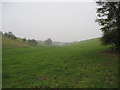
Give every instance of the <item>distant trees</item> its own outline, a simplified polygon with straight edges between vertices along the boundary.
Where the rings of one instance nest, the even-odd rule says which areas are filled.
[[[37,41],[34,39],[30,40],[29,38],[28,43],[28,44],[35,45],[37,45]]]
[[[25,42],[28,40],[25,38],[22,39],[24,43]]]
[[[120,33],[120,1],[118,2],[107,2],[109,1],[104,2],[100,0],[97,2],[96,2],[98,7],[97,10],[97,14],[98,18],[96,20],[99,24],[101,27],[101,29],[103,33],[102,39],[101,39],[104,45],[105,44],[110,44],[114,45],[119,51],[120,45],[120,37],[119,39]]]
[[[53,45],[52,44],[52,41],[49,37],[46,41],[45,39],[45,44],[49,46]]]
[[[33,45],[37,45],[38,44],[36,40],[34,39],[28,39],[28,40],[25,38],[23,38],[22,41],[27,44]],[[17,39],[17,37],[11,32],[6,32],[3,34],[4,33],[0,31],[0,33],[4,35],[6,37],[13,39]]]
[[[11,32],[7,32],[3,34],[5,36],[12,39],[16,39],[16,36]]]
[[[22,39],[24,43],[32,45],[37,45],[38,44],[36,40],[34,39],[28,39],[28,40],[25,38]]]

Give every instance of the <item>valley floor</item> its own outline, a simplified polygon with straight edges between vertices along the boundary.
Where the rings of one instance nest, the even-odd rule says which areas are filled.
[[[106,56],[108,55],[102,52],[104,51],[109,48],[109,47],[101,45],[99,39],[94,39],[92,40],[82,41],[82,42],[66,46],[58,47],[45,47],[43,46],[33,47],[15,48],[3,49],[3,58],[2,62],[3,74],[3,88],[42,88],[46,87],[55,88],[64,88],[68,87],[75,88],[117,88],[118,86],[118,60],[116,55],[110,56],[112,55]]]

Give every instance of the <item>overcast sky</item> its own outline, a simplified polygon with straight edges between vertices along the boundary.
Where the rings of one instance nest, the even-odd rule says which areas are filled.
[[[101,35],[101,33],[98,23],[95,22],[96,16],[96,4],[93,2],[3,2],[2,5],[2,27],[4,32],[11,31],[17,36],[24,38],[24,37],[27,38],[33,39],[32,38],[39,40],[47,40],[45,39],[50,38],[54,41],[68,42],[73,41],[78,41],[102,36]]]

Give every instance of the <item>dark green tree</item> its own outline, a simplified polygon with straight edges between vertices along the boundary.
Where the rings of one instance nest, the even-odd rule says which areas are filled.
[[[34,39],[31,40],[32,45],[37,45],[37,41]]]
[[[4,36],[8,37],[8,33],[4,33]]]
[[[46,41],[45,39],[45,44],[49,46],[53,45],[52,44],[52,41],[49,37]]]
[[[28,39],[28,44],[33,45],[37,45],[38,44],[36,40],[34,39]]]
[[[25,42],[28,40],[25,38],[22,39],[24,43]]]
[[[12,39],[16,39],[16,36],[11,32],[7,32],[3,35],[5,36]]]
[[[119,39],[120,33],[120,1],[118,2],[110,2],[106,1],[104,2],[100,0],[96,2],[97,4],[97,17],[96,21],[98,22],[101,27],[101,29],[103,33],[103,35],[101,39],[104,45],[105,44],[110,44],[114,45],[119,51],[120,43],[120,37]]]

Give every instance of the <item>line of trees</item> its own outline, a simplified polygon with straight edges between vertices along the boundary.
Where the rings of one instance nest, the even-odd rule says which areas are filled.
[[[34,39],[29,39],[23,38],[22,40],[25,44],[36,45],[39,43]],[[12,32],[8,32],[2,33],[4,32],[0,31],[0,34],[4,35],[6,37],[13,39],[17,39],[17,38]],[[48,39],[44,41],[44,44],[48,46],[52,46],[52,42],[53,43],[51,39],[49,37]]]
[[[7,37],[12,39],[16,39],[16,36],[11,32],[6,32],[3,34],[2,32],[0,33]]]
[[[34,39],[28,39],[28,40],[25,38],[22,39],[24,43],[32,45],[37,45],[38,44],[36,40]]]
[[[99,24],[101,26],[101,30],[103,33],[103,35],[101,39],[104,45],[105,44],[110,44],[115,46],[118,52],[120,52],[120,37],[119,39],[120,33],[120,1],[118,2],[109,2],[106,0],[107,1],[102,1],[100,0],[96,2],[97,4],[97,16],[98,18],[96,20]]]
[[[16,39],[18,38],[11,32],[7,32],[3,33],[4,32],[0,31],[0,34],[4,35],[4,36],[15,40]],[[38,44],[36,40],[34,39],[28,39],[28,40],[25,38],[23,38],[22,41],[27,44],[33,45],[37,45]]]

